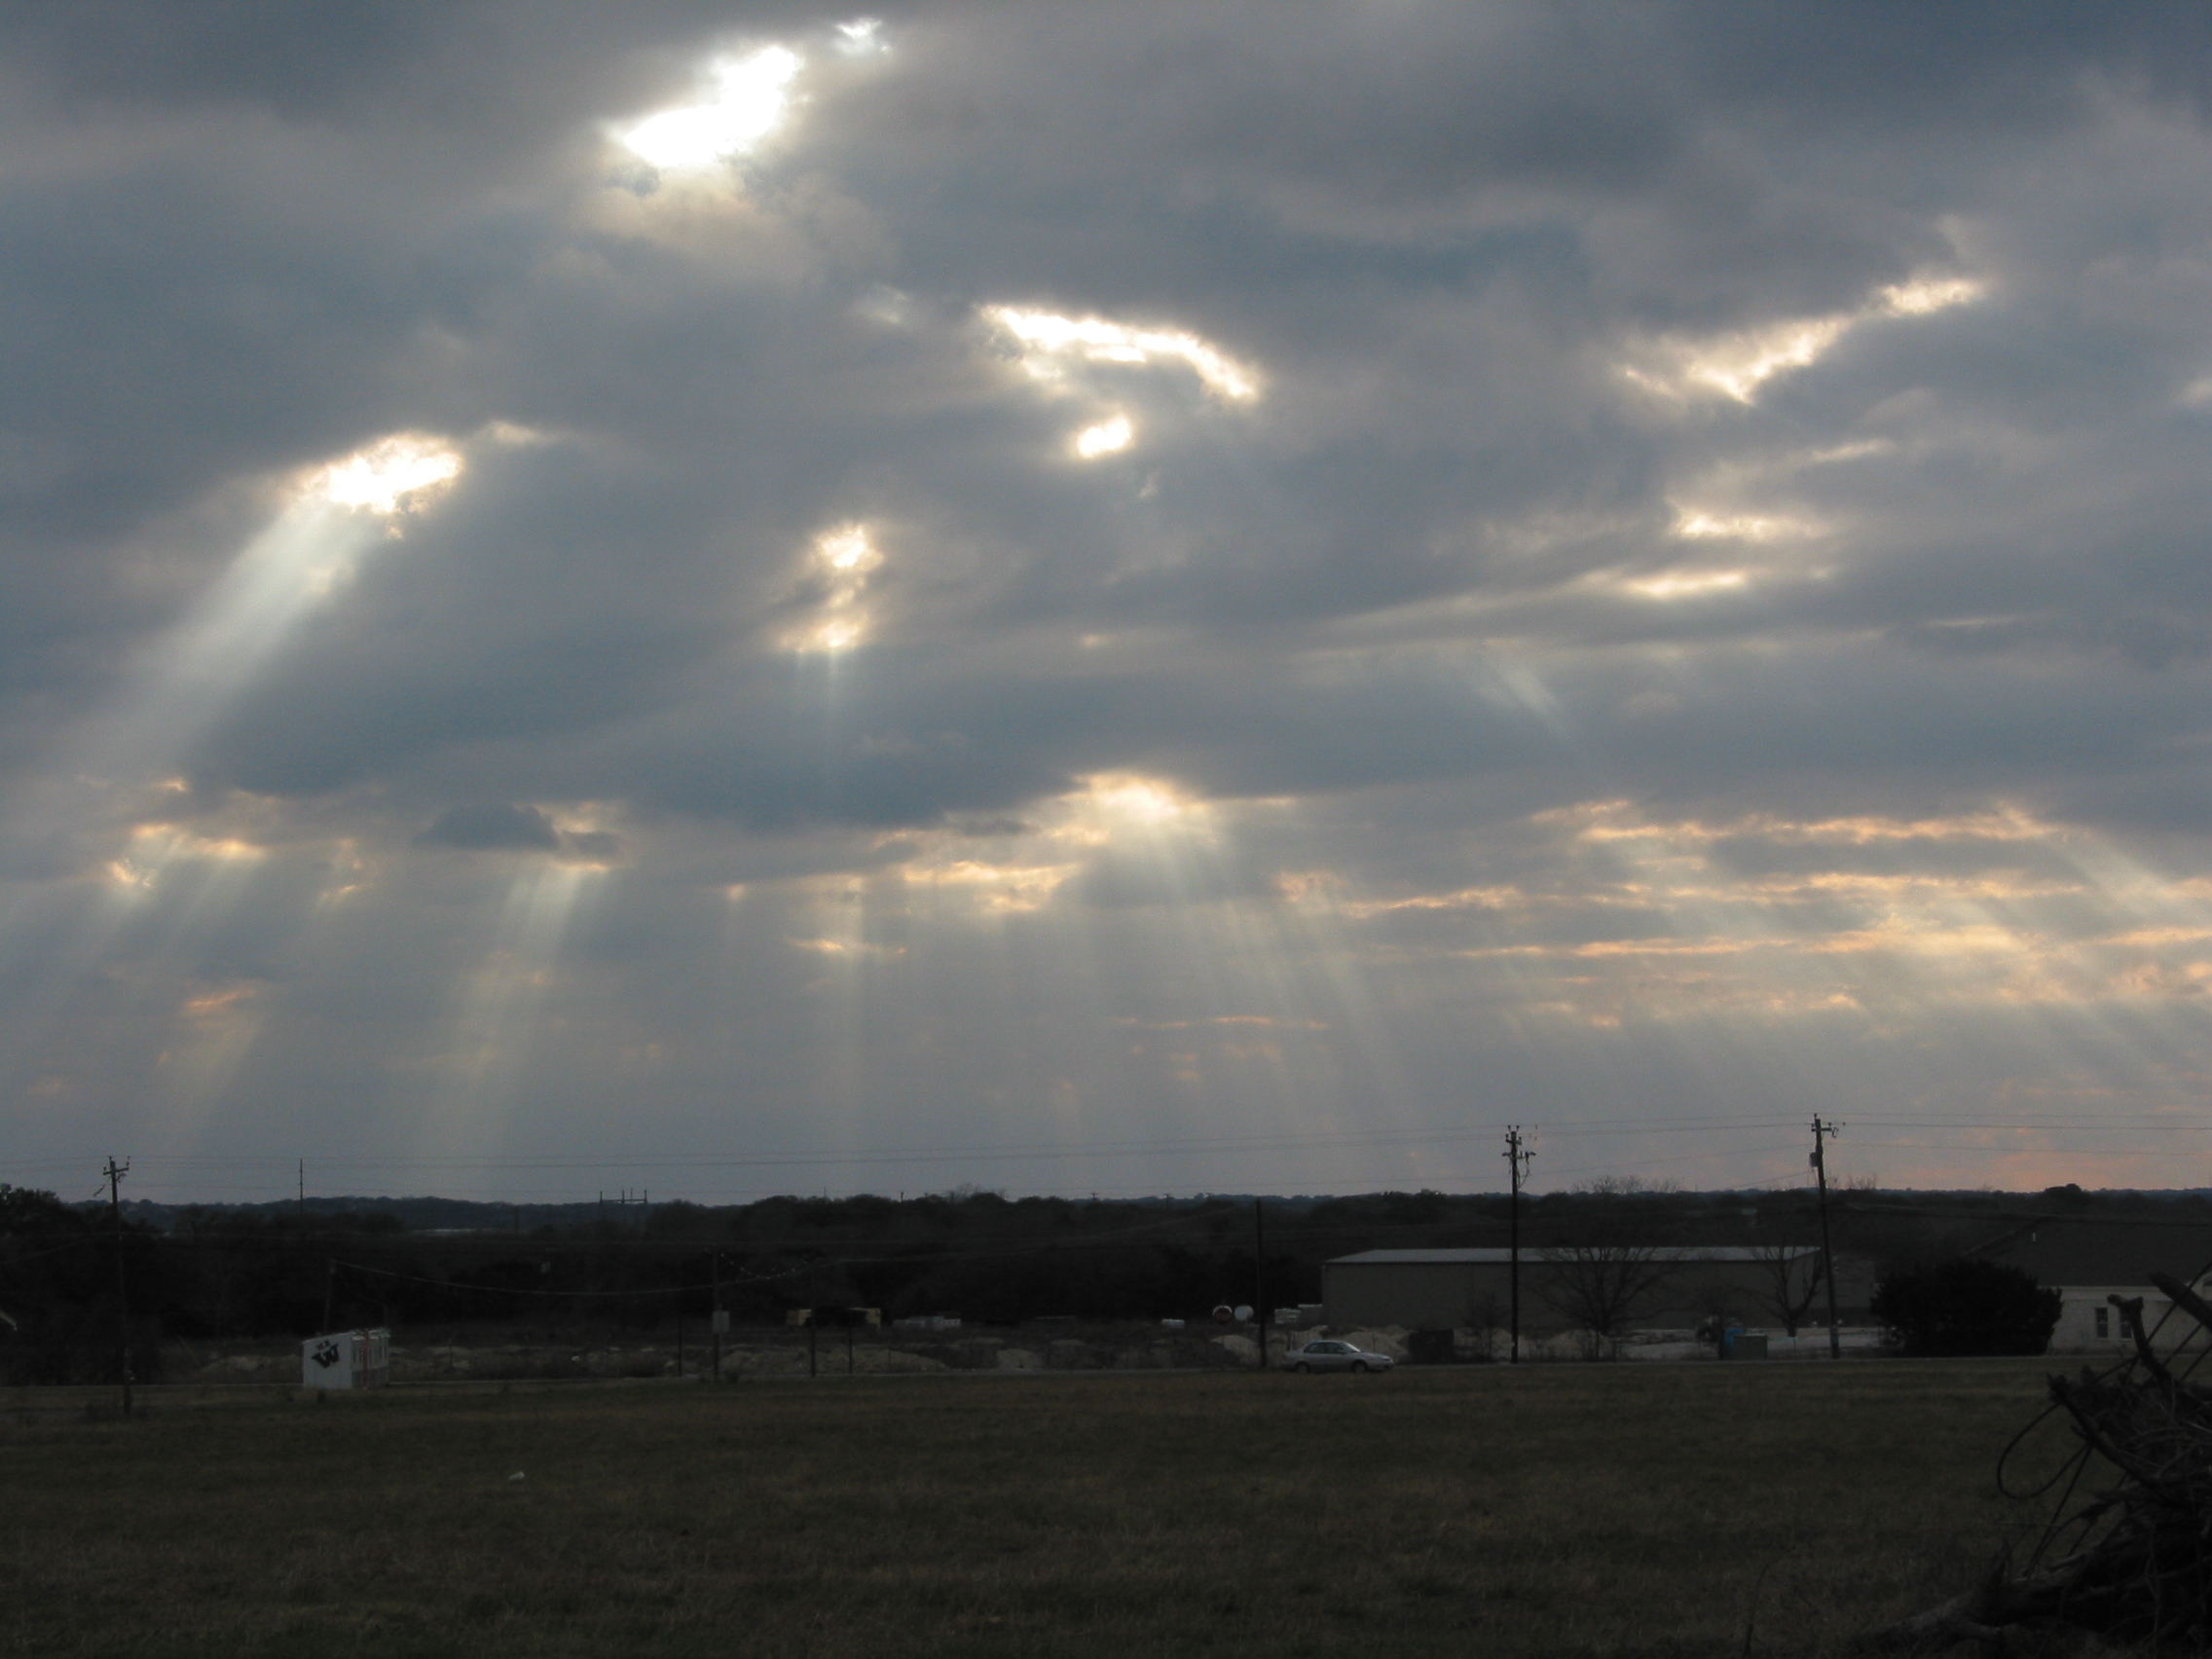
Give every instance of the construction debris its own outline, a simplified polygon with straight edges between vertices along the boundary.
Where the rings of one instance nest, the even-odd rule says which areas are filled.
[[[2056,1413],[2070,1427],[2077,1443],[2064,1464],[2037,1493],[2055,1493],[2048,1520],[2020,1572],[1997,1571],[1983,1584],[1930,1610],[1871,1633],[1867,1645],[1888,1650],[1926,1650],[1969,1640],[1995,1641],[2008,1626],[2068,1626],[2119,1643],[2196,1648],[2212,1645],[2212,1386],[2190,1381],[2190,1373],[2207,1351],[2200,1339],[2185,1362],[2182,1340],[2168,1340],[2160,1353],[2160,1329],[2178,1313],[2212,1332],[2212,1304],[2165,1273],[2151,1275],[2173,1308],[2155,1330],[2145,1330],[2142,1298],[2110,1297],[2134,1344],[2134,1355],[2105,1370],[2049,1379],[2051,1405],[2038,1423]],[[2008,1457],[2037,1424],[2032,1422],[2008,1449]]]

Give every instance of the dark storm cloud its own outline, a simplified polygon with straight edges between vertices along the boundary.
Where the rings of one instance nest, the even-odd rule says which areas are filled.
[[[417,837],[418,844],[470,850],[521,848],[555,849],[560,843],[558,832],[548,817],[538,809],[509,803],[452,807]]]

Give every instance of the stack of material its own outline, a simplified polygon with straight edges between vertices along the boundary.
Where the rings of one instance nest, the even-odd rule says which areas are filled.
[[[2046,1488],[2060,1494],[2023,1573],[1996,1573],[1984,1584],[1938,1606],[1873,1633],[1872,1645],[1896,1649],[1930,1648],[1967,1640],[1995,1641],[2005,1627],[2031,1624],[2070,1626],[2118,1642],[2199,1648],[2212,1644],[2212,1388],[2190,1381],[2171,1351],[2163,1358],[2144,1326],[2142,1299],[2112,1298],[2134,1342],[2134,1356],[2105,1371],[2050,1379],[2051,1412],[2063,1415],[2078,1441],[2073,1456]],[[2167,1274],[2151,1275],[2175,1308],[2212,1332],[2212,1305]],[[2083,1493],[2083,1477],[2092,1471],[2111,1485]]]

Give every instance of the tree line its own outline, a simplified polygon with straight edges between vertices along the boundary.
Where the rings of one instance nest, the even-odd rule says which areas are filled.
[[[151,1377],[162,1341],[297,1336],[352,1324],[528,1323],[658,1328],[723,1309],[739,1323],[779,1323],[796,1308],[873,1308],[888,1317],[951,1313],[972,1324],[1011,1324],[1050,1316],[1111,1320],[1203,1316],[1215,1304],[1317,1302],[1324,1261],[1369,1248],[1503,1245],[1508,1224],[1505,1197],[1426,1192],[1266,1199],[1266,1262],[1257,1259],[1251,1197],[1130,1200],[1008,1197],[976,1190],[912,1198],[776,1198],[742,1205],[573,1206],[559,1220],[536,1221],[509,1206],[438,1200],[439,1229],[409,1228],[395,1200],[169,1207],[127,1204],[118,1230],[104,1205],[70,1205],[49,1192],[0,1185],[0,1376],[11,1382],[104,1381],[115,1373],[122,1294],[138,1375]],[[1520,1235],[1529,1247],[1587,1253],[1594,1328],[1635,1289],[1635,1252],[1656,1246],[1802,1245],[1815,1236],[1810,1194],[1681,1193],[1619,1181],[1524,1198]],[[1837,1210],[1837,1248],[1889,1267],[1945,1260],[2033,1207],[2075,1203],[2059,1195],[1950,1195],[1937,1206],[1862,1194]],[[2212,1214],[2201,1198],[2122,1200]],[[1785,1294],[1800,1302],[1812,1291],[1801,1276]]]

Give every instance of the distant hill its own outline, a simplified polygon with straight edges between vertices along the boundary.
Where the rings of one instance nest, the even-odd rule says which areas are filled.
[[[252,1202],[186,1204],[126,1199],[124,1213],[138,1224],[170,1233],[190,1217],[235,1216],[276,1220],[303,1214],[311,1218],[389,1217],[407,1232],[529,1233],[544,1227],[564,1231],[607,1224],[634,1227],[675,1211],[717,1217],[735,1216],[760,1206],[801,1202],[833,1210],[887,1208],[892,1200],[866,1196],[822,1199],[786,1198],[723,1205],[696,1205],[681,1199],[645,1205],[635,1200],[506,1203],[424,1196],[344,1195]],[[1959,1216],[2011,1217],[2087,1209],[2123,1214],[2212,1202],[2212,1188],[2086,1190],[2071,1186],[2029,1191],[1901,1189],[1837,1191],[1831,1196],[1839,1209],[1879,1210],[1930,1206]],[[1380,1193],[1337,1196],[1213,1193],[1087,1200],[1080,1196],[1009,1201],[991,1194],[926,1196],[909,1203],[963,1203],[972,1196],[1004,1203],[1118,1209],[1182,1210],[1200,1205],[1249,1204],[1257,1198],[1287,1219],[1321,1210],[1403,1212],[1409,1205],[1492,1210],[1504,1203],[1504,1194]],[[1744,1204],[1788,1209],[1811,1196],[1803,1189],[1753,1189],[1692,1191],[1658,1190],[1633,1194],[1634,1201],[1654,1211],[1686,1213]],[[1582,1194],[1530,1194],[1530,1210],[1576,1204]],[[105,1203],[94,1199],[77,1207],[105,1210]]]

